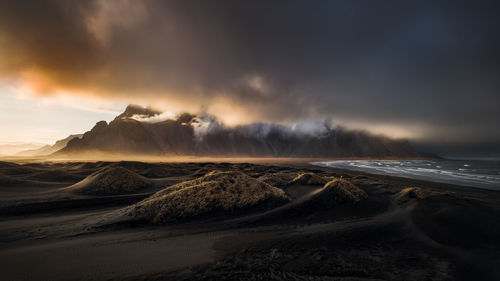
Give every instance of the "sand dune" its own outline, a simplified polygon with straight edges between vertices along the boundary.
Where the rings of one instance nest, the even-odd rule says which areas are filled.
[[[295,172],[278,172],[276,173],[268,173],[257,178],[259,180],[266,183],[279,188],[283,188],[287,186],[297,175],[297,173]]]
[[[500,226],[500,192],[325,168],[318,168],[299,162],[264,164],[214,162],[182,163],[98,162],[69,162],[20,164],[0,162],[0,262],[4,265],[0,279],[15,280],[181,280],[474,280],[499,280]]]
[[[82,177],[68,172],[60,169],[52,169],[54,170],[42,171],[38,172],[34,174],[27,176],[26,178],[31,180],[52,181],[72,181],[82,179]]]
[[[78,193],[86,194],[101,195],[126,194],[127,193],[137,192],[152,186],[152,183],[147,179],[127,169],[120,167],[106,167],[93,173],[81,181],[65,189],[66,190]]]
[[[453,193],[434,192],[430,194],[412,210],[411,217],[413,221],[423,232],[434,240],[442,244],[470,248],[476,248],[486,244],[495,244],[498,240],[498,233],[500,233],[500,227],[499,212],[490,206],[473,201],[475,200],[466,199]]]
[[[250,211],[257,208],[264,210],[284,203],[289,200],[285,193],[281,190],[259,181],[240,172],[218,172],[214,171],[200,178],[180,183],[166,188],[133,206],[129,212],[128,215],[140,220],[145,220],[155,223],[164,223],[187,220],[202,217],[240,213],[243,211]]]
[[[395,200],[399,203],[404,203],[409,201],[413,199],[424,199],[428,197],[428,194],[420,188],[416,187],[409,187],[401,190],[401,191],[394,195]]]
[[[366,199],[368,197],[367,193],[350,182],[346,180],[340,179],[335,179],[325,184],[322,190],[317,196],[321,198],[321,200],[325,200],[328,202],[334,202],[338,204],[345,203],[357,203],[362,200]]]
[[[316,173],[307,172],[309,173],[302,173],[300,174],[289,183],[290,185],[295,184],[314,185],[323,185],[327,183],[327,179],[324,178],[315,174]]]

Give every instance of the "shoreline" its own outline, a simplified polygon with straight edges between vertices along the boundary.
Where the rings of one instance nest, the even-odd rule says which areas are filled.
[[[419,167],[411,167],[411,172],[406,171],[397,166],[393,167],[389,167],[389,169],[397,169],[393,171],[384,170],[384,167],[374,166],[361,167],[355,166],[351,168],[340,166],[329,166],[327,162],[333,162],[337,161],[342,162],[359,161],[390,162],[411,161],[413,160],[335,160],[331,161],[313,162],[312,165],[320,167],[328,167],[336,169],[341,169],[358,172],[362,172],[377,175],[382,175],[406,178],[416,180],[440,183],[475,188],[491,190],[500,190],[500,183],[496,183],[489,181],[479,179],[471,180],[475,177],[500,177],[493,174],[461,174],[461,169],[451,170],[441,169],[440,163],[438,168],[425,168],[425,170],[432,169],[432,172],[413,173],[414,169],[419,169]],[[479,161],[496,162],[498,161],[480,160],[447,160],[449,159],[440,161],[459,162],[469,162]],[[417,161],[437,161],[435,160],[414,160]],[[452,172],[456,174],[456,176],[452,176]],[[397,173],[399,168],[400,174]]]

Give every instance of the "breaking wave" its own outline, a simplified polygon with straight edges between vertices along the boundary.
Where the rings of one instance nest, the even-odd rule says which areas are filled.
[[[312,163],[321,166],[346,169],[389,175],[439,182],[470,186],[483,188],[500,190],[500,161],[472,160],[465,161],[463,160],[410,160],[398,161],[364,160],[342,160],[340,161],[318,162]]]

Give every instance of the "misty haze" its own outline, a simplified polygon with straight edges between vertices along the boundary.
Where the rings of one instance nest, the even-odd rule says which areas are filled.
[[[0,281],[79,280],[500,280],[500,54],[500,4],[494,1],[344,1],[114,0],[34,1],[0,0],[0,265]]]

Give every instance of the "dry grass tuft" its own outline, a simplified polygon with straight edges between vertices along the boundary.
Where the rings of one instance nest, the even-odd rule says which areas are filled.
[[[428,196],[427,192],[424,192],[421,188],[415,187],[409,187],[401,190],[401,191],[394,195],[394,199],[399,203],[404,203],[412,199],[419,199],[419,200],[427,198]]]
[[[294,184],[313,185],[324,185],[328,182],[327,181],[326,179],[316,174],[311,172],[306,172],[308,173],[301,173],[292,180],[289,184]]]

